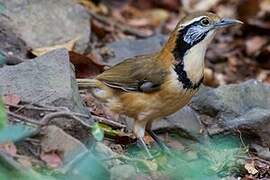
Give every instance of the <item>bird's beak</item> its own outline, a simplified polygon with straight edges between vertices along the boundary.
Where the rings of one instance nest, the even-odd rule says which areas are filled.
[[[221,28],[226,27],[237,24],[243,24],[243,22],[235,19],[225,18],[222,19],[214,25],[214,28],[217,29]]]

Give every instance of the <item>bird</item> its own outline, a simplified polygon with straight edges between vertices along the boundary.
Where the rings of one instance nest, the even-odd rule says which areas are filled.
[[[150,158],[153,157],[150,152],[144,140],[145,131],[156,141],[161,148],[167,149],[166,146],[151,129],[152,123],[176,112],[188,104],[191,99],[199,89],[204,77],[205,55],[207,48],[217,31],[219,29],[233,25],[242,23],[241,21],[234,19],[220,17],[216,14],[209,12],[197,12],[186,16],[178,22],[175,28],[171,33],[167,41],[159,52],[137,56],[126,59],[105,71],[92,79],[79,79],[79,86],[88,88],[94,97],[107,106],[111,111],[134,119],[133,132],[139,142],[145,150]]]

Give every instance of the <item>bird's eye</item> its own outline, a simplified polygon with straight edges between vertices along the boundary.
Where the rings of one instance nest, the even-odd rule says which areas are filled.
[[[207,18],[203,18],[205,19],[202,19],[200,23],[202,24],[200,25],[207,26],[211,23],[210,22]]]

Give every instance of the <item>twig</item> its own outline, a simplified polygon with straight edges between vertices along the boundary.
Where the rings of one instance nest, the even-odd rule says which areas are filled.
[[[79,118],[74,115],[74,113],[72,113],[63,111],[61,112],[56,112],[45,115],[40,122],[43,126],[48,124],[52,119],[59,117],[65,117],[73,119],[78,121],[82,124],[88,128],[91,128],[91,126],[83,121]]]
[[[21,110],[24,109],[35,110],[42,111],[46,111],[53,112],[57,111],[56,109],[52,109],[40,107],[31,106],[27,105],[28,106],[24,105],[15,105],[7,103],[5,103],[5,105],[16,108],[18,108],[16,111],[16,112]]]
[[[131,34],[141,38],[144,38],[150,36],[146,34],[141,31],[138,30],[133,27],[128,26],[118,22],[110,18],[97,14],[94,12],[88,9],[89,14],[94,18],[99,21],[105,24],[110,25],[118,29],[119,29],[125,33]]]
[[[34,124],[38,125],[42,125],[42,123],[33,119],[27,118],[29,117],[22,116],[12,112],[8,111],[7,110],[7,114],[21,120]]]
[[[119,128],[124,128],[127,126],[120,123],[114,121],[101,117],[93,115],[92,116],[92,117],[102,123],[106,124]]]
[[[240,159],[255,161],[253,160],[256,160],[266,164],[270,166],[270,162],[266,160],[262,159],[258,157],[253,157],[239,156],[235,156]]]

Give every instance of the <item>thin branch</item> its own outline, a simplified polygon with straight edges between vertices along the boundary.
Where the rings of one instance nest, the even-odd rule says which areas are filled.
[[[102,123],[107,124],[111,126],[113,126],[117,128],[126,128],[126,125],[124,125],[120,123],[114,121],[101,117],[93,115],[92,116],[93,118]]]
[[[20,120],[24,120],[23,121],[37,125],[42,125],[42,123],[33,119],[23,116],[17,114],[9,111],[7,111],[7,114]]]
[[[73,119],[80,122],[82,124],[88,128],[91,128],[91,126],[83,121],[79,118],[74,115],[74,113],[66,112],[67,111],[64,111],[60,112],[56,112],[45,115],[40,122],[41,122],[42,125],[47,125],[52,119],[60,117],[65,117]]]
[[[46,111],[53,112],[57,111],[56,109],[52,109],[40,107],[31,106],[27,105],[15,105],[7,103],[5,103],[5,105],[16,108],[18,108],[16,111],[16,112],[21,110],[22,109],[35,110],[42,111]]]

